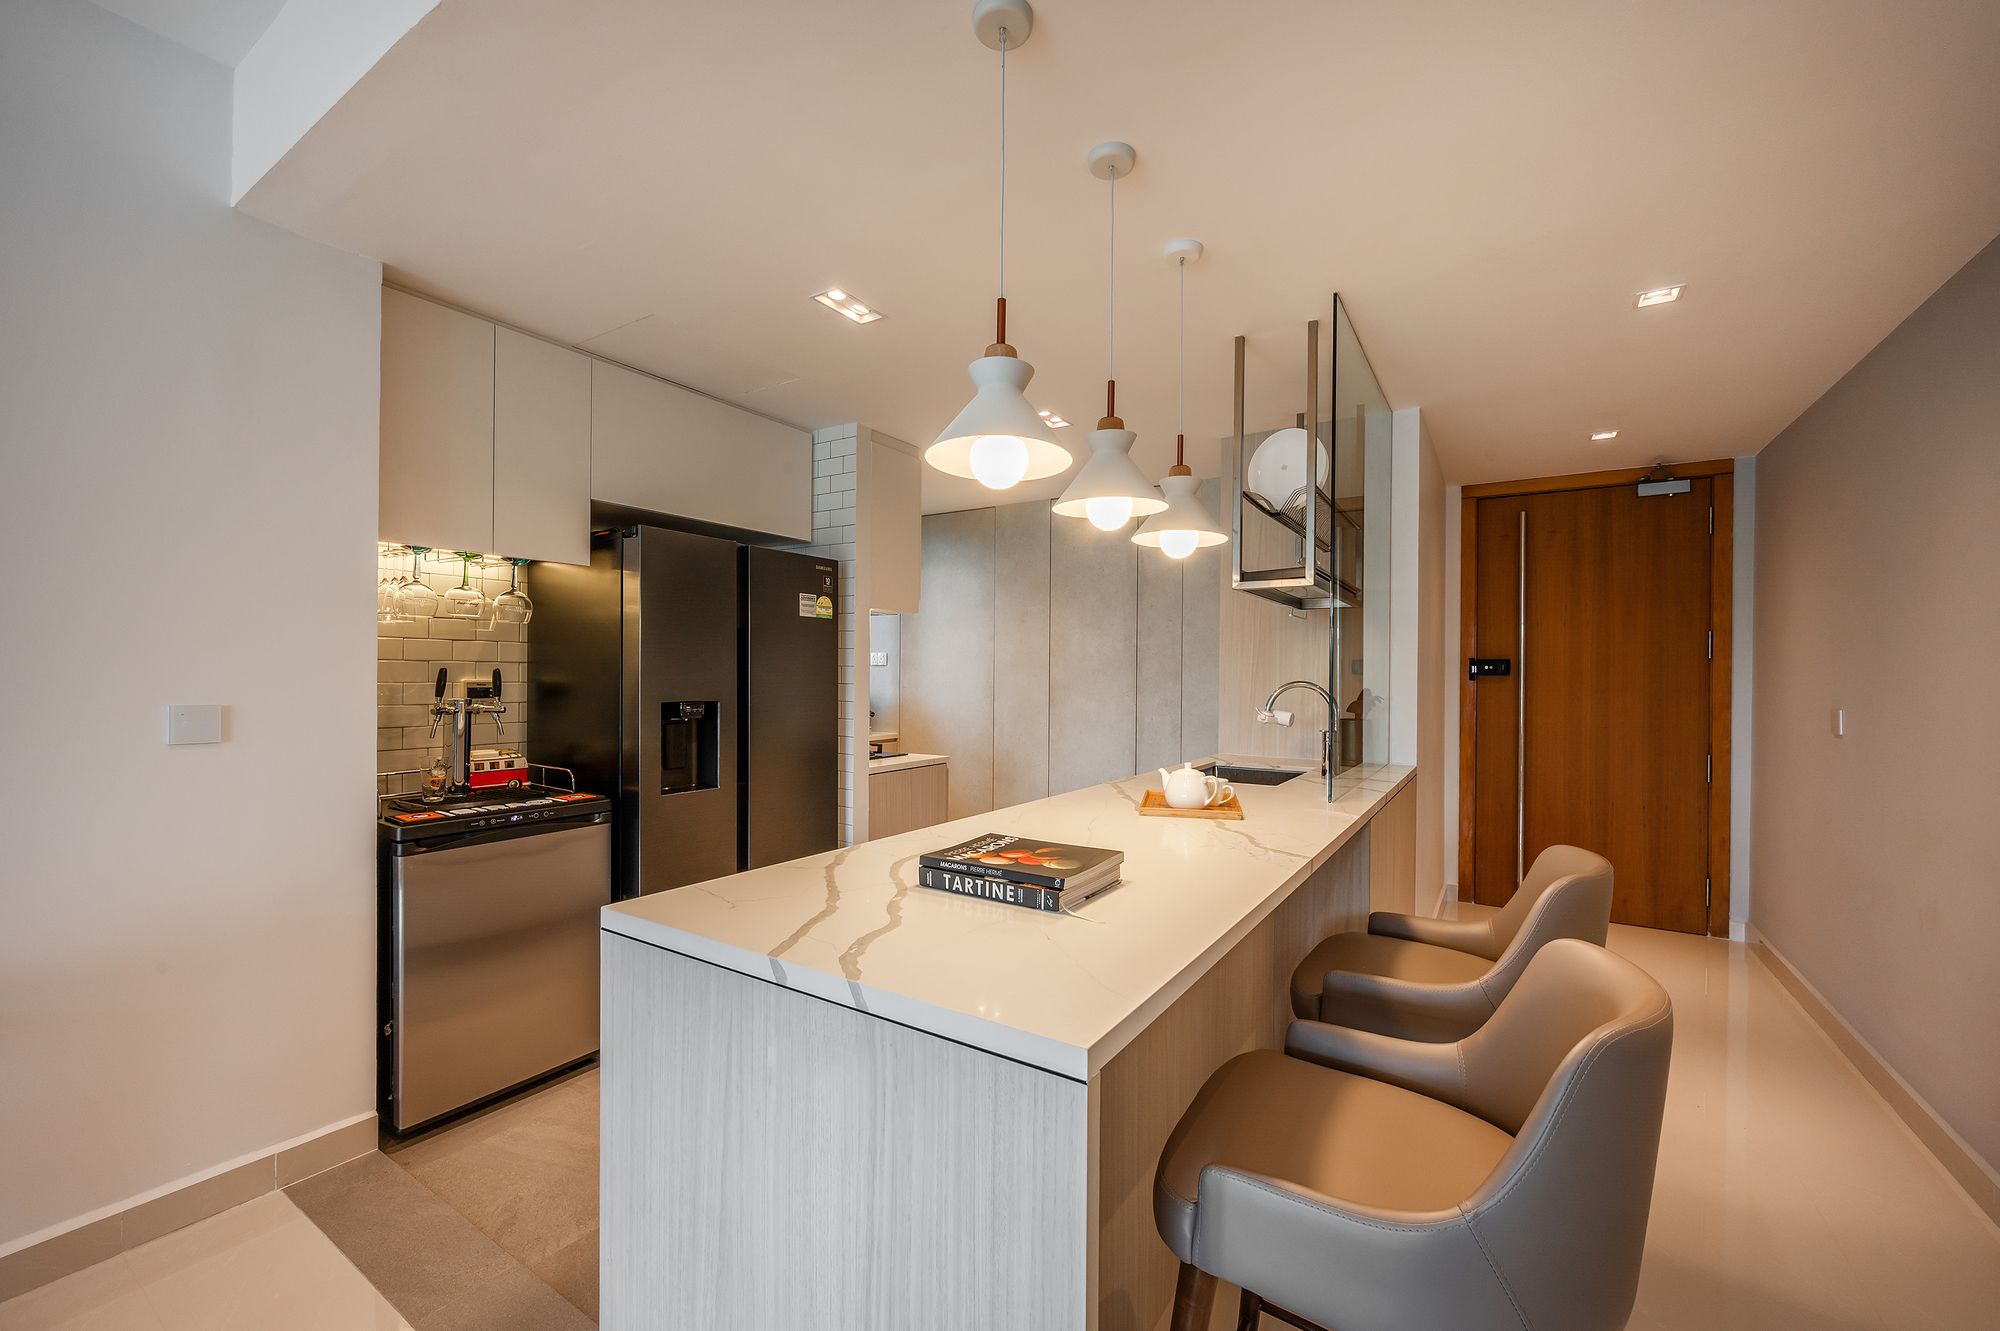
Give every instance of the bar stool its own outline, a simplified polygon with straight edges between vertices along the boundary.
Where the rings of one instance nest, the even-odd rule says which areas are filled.
[[[1243,1287],[1242,1329],[1266,1310],[1296,1325],[1352,1331],[1490,1331],[1535,1326],[1607,1331],[1624,1326],[1635,1298],[1653,1183],[1671,1047],[1671,1004],[1660,986],[1637,967],[1590,943],[1560,938],[1541,950],[1489,1022],[1456,1043],[1421,1043],[1307,1021],[1292,1024],[1284,1053],[1257,1051],[1238,1056],[1212,1074],[1171,1134],[1156,1174],[1153,1209],[1160,1234],[1182,1263],[1173,1331],[1205,1329],[1219,1280]]]
[[[1574,938],[1602,946],[1607,935],[1613,888],[1613,867],[1604,857],[1576,847],[1556,844],[1539,854],[1512,899],[1497,911],[1478,909],[1466,919],[1446,920],[1387,912],[1371,913],[1367,932],[1337,933],[1316,946],[1296,968],[1290,987],[1295,1016],[1413,1040],[1450,1041],[1469,1035],[1495,1012],[1539,950],[1553,939]]]

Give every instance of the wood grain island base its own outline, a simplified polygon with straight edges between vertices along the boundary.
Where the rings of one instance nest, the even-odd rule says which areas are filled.
[[[1170,1314],[1176,1264],[1152,1226],[1151,1178],[1167,1134],[1210,1071],[1239,1052],[1281,1043],[1291,968],[1327,933],[1365,925],[1374,858],[1408,863],[1405,849],[1372,847],[1377,813],[1412,802],[1409,767],[1368,767],[1346,775],[1331,807],[1313,778],[1242,791],[1243,823],[1139,818],[1146,778],[1131,779],[610,907],[603,918],[602,1326],[611,1331],[669,1326],[1154,1331]],[[1070,914],[1049,916],[916,887],[915,856],[988,829],[1126,850],[1126,882]],[[1415,829],[1397,815],[1378,824],[1399,839]],[[1235,1301],[1222,1298],[1216,1325],[1230,1325]]]

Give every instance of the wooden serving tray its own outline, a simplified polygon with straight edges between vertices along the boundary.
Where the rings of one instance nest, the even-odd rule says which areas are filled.
[[[1246,816],[1234,791],[1218,804],[1193,808],[1178,808],[1167,804],[1163,790],[1147,789],[1138,810],[1142,815],[1217,820],[1243,820]]]

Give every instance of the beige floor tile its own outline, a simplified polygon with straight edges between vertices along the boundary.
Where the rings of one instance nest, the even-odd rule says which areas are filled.
[[[0,1331],[294,1331],[409,1331],[408,1325],[325,1236],[281,1194],[268,1193],[0,1306]]]
[[[599,1232],[594,1227],[590,1233],[547,1257],[530,1264],[530,1269],[543,1281],[593,1319],[599,1314]]]
[[[429,1316],[484,1284],[498,1279],[519,1265],[454,1210],[383,1155],[376,1152],[294,1185],[285,1193],[408,1320],[427,1327]]]
[[[428,1316],[422,1323],[422,1331],[595,1331],[597,1323],[525,1269],[517,1266],[504,1275],[465,1294],[460,1299]]]
[[[391,1158],[516,1259],[532,1267],[596,1234],[598,1222],[598,1081],[594,1070],[527,1096],[490,1113],[396,1150]]]
[[[1646,1258],[1632,1326],[1636,1330],[1786,1331],[1793,1328],[1971,1331],[2000,1324],[2000,1237],[1763,966],[1740,943],[1615,926],[1609,944],[1658,978],[1676,1004],[1674,1055]]]

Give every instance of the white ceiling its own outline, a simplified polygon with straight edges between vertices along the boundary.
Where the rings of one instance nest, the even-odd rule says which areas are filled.
[[[1185,0],[1045,0],[1031,42],[1010,59],[1009,295],[1011,339],[1039,370],[1030,396],[1072,420],[1076,452],[1103,399],[1105,188],[1082,165],[1090,145],[1115,136],[1137,145],[1140,165],[1119,188],[1119,404],[1151,472],[1168,462],[1174,419],[1174,282],[1160,244],[1193,235],[1210,247],[1189,281],[1189,461],[1209,475],[1230,420],[1230,336],[1252,336],[1251,426],[1288,423],[1300,402],[1300,328],[1342,291],[1391,402],[1423,406],[1449,480],[1466,482],[1756,451],[1980,248],[2000,226],[2000,6],[1989,0],[1810,0],[1405,4],[1288,0],[1225,7]],[[965,0],[720,5],[444,0],[244,200],[249,212],[385,262],[396,280],[807,426],[857,419],[925,444],[970,394],[963,368],[989,341],[994,272],[995,58],[970,35]],[[808,299],[838,283],[887,313],[856,327]],[[928,510],[986,502],[976,484],[926,475]],[[1686,282],[1679,304],[1636,311],[1634,292]]]
[[[237,65],[269,27],[287,0],[95,0],[99,5],[228,67]]]

